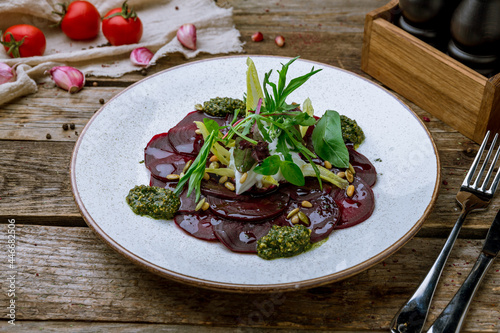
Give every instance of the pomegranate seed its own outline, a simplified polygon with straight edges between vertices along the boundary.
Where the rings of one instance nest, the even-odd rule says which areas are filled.
[[[426,122],[430,122],[430,119],[428,117],[424,116],[423,115],[423,120]]]
[[[275,42],[278,47],[283,47],[285,43],[285,38],[282,36],[280,35],[275,38]]]
[[[263,34],[261,32],[258,32],[254,33],[251,37],[252,41],[257,42],[259,42],[263,40]]]

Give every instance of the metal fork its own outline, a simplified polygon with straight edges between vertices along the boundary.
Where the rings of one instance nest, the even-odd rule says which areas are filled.
[[[485,170],[490,159],[498,138],[498,132],[495,136],[475,180],[473,179],[488,141],[490,132],[488,131],[470,168],[458,193],[456,198],[462,208],[461,213],[450,234],[445,244],[432,267],[412,297],[403,305],[394,318],[390,327],[392,333],[417,333],[421,332],[424,326],[434,292],[445,264],[462,226],[465,219],[469,212],[474,210],[486,208],[490,202],[498,186],[500,179],[500,172],[497,172],[490,187],[487,187],[490,181],[500,154],[500,149],[498,149],[491,163],[487,173],[481,184],[482,177]]]

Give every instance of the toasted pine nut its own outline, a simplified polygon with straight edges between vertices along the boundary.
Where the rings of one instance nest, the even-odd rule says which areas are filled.
[[[182,172],[184,173],[189,169],[192,164],[193,160],[189,160],[184,167]]]
[[[209,174],[205,172],[203,178],[205,180],[209,180],[210,179],[210,175]]]
[[[353,182],[354,178],[354,177],[350,170],[346,170],[345,175],[346,175],[346,179],[351,183]]]
[[[214,162],[218,161],[218,157],[216,155],[212,155],[209,160],[210,162]]]
[[[182,178],[185,174],[186,173],[182,172],[179,174],[179,178]]]
[[[195,109],[199,111],[202,111],[203,110],[203,106],[200,104],[195,104]]]
[[[221,184],[225,184],[223,183],[227,182],[228,178],[227,176],[223,176],[219,179],[219,183]]]
[[[203,205],[206,203],[205,198],[204,198],[200,200],[197,204],[195,208],[195,211],[200,211],[198,210],[202,209]]]
[[[219,163],[216,161],[214,161],[210,163],[209,168],[214,169],[220,168],[219,167]]]
[[[296,214],[291,218],[291,222],[294,224],[298,224],[300,220],[298,215]]]
[[[332,168],[332,164],[328,161],[325,161],[324,163],[324,167],[327,169],[331,169]]]
[[[202,133],[200,129],[196,129],[195,132],[195,134],[201,135]]]
[[[351,166],[353,165],[349,163],[349,169],[353,175],[356,173],[356,172],[353,166]]]
[[[248,176],[248,174],[246,171],[241,177],[239,182],[242,184],[245,182]]]
[[[349,185],[346,190],[346,194],[350,197],[352,197],[354,194],[355,189],[354,185]]]
[[[204,211],[208,210],[210,206],[208,202],[205,202],[202,207],[201,209]]]
[[[293,216],[299,212],[299,208],[298,207],[294,209],[288,213],[287,218],[288,219],[289,219]]]
[[[311,202],[307,201],[302,201],[301,205],[303,206],[301,207],[310,208],[313,206]]]
[[[170,174],[165,177],[169,180],[176,180],[180,178],[180,175],[176,174]]]
[[[234,184],[228,181],[224,183],[224,186],[231,191],[235,191],[235,187]]]
[[[304,223],[307,225],[309,225],[309,219],[306,214],[301,211],[300,210],[297,214],[298,218]]]
[[[341,178],[345,178],[345,172],[341,172],[343,171],[339,172],[338,171],[337,176],[339,176]]]

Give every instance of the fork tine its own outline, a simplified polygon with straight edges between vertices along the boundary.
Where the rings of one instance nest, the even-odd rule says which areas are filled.
[[[488,184],[495,168],[495,166],[500,156],[500,146],[497,150],[494,158],[490,165],[489,169],[482,186],[481,185],[480,191],[485,191]],[[489,190],[493,194],[495,191],[499,181],[500,177],[498,171]],[[493,151],[494,147],[493,143],[489,150]],[[498,136],[498,132],[495,136],[495,141]]]
[[[485,169],[486,169],[489,160],[495,147],[498,136],[498,132],[494,137],[489,150],[484,160],[480,170],[474,183],[472,187],[473,189],[477,189],[478,187],[479,182],[480,182]],[[482,189],[484,189],[485,184],[487,184],[486,180],[490,180],[486,178],[484,183],[483,181],[483,185]],[[492,171],[491,165],[488,174]],[[494,163],[492,163],[493,167]]]
[[[479,163],[479,162],[489,138],[490,132],[491,131],[488,131],[485,136],[481,145],[471,166],[462,184],[462,186],[469,186],[469,185]]]

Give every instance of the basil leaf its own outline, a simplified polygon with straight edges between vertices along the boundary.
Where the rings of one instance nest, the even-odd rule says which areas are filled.
[[[278,137],[276,150],[282,154],[285,160],[292,161],[292,157],[291,156],[290,151],[286,142],[286,137],[283,135],[281,135]]]
[[[212,119],[208,118],[204,118],[203,121],[203,122],[209,133],[213,132],[214,131],[218,132],[220,128],[220,127],[216,121]]]
[[[303,174],[299,166],[292,162],[288,161],[282,161],[281,164],[280,169],[282,174],[286,180],[290,183],[294,185],[301,186],[305,185],[305,179]]]
[[[345,168],[349,167],[349,154],[342,137],[340,117],[337,111],[327,110],[318,122],[312,134],[312,138],[314,149],[317,155],[323,159],[329,161],[334,166],[340,168]]]
[[[263,160],[261,164],[254,168],[254,172],[264,175],[272,175],[276,174],[279,170],[281,165],[281,160],[279,156],[277,155],[272,155]]]

